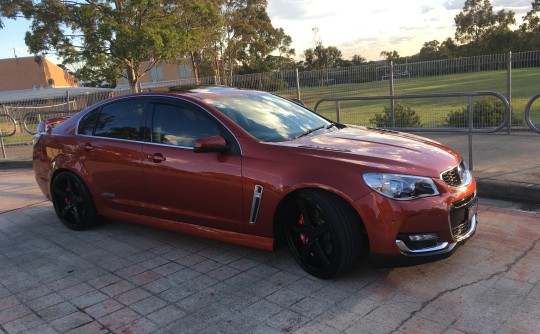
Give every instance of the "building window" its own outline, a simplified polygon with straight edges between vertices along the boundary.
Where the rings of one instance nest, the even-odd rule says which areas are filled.
[[[155,65],[150,71],[151,81],[154,82],[162,81],[163,79],[163,73],[162,66],[160,65]]]
[[[188,64],[179,64],[178,67],[179,77],[180,79],[185,78],[191,78],[190,67]]]

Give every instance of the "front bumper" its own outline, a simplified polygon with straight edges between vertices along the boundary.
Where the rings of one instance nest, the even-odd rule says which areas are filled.
[[[399,249],[403,255],[413,257],[424,256],[437,255],[448,252],[451,252],[458,243],[465,240],[469,238],[476,232],[477,222],[476,214],[474,214],[471,219],[470,224],[470,228],[465,234],[461,236],[454,242],[438,242],[434,246],[416,249],[410,249],[405,242],[400,239],[396,240],[396,244]]]
[[[426,235],[422,233],[408,234],[400,234],[395,242],[401,254],[411,257],[428,256],[435,254],[447,252],[451,252],[454,247],[460,242],[469,238],[475,233],[477,226],[477,213],[478,199],[476,193],[464,199],[454,203],[450,206],[449,217],[449,226],[452,237],[452,241],[438,241],[435,234],[432,241],[421,241],[417,242],[411,241],[411,236],[416,237]]]
[[[372,259],[400,259],[408,263],[422,263],[444,258],[448,256],[475,233],[478,225],[477,212],[478,201],[476,193],[476,184],[474,180],[471,184],[452,192],[442,192],[440,196],[428,197],[412,201],[394,201],[377,194],[372,193],[356,202],[357,208],[365,224]]]

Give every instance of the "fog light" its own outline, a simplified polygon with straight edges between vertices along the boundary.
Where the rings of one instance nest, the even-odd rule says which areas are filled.
[[[409,235],[410,242],[411,241],[415,242],[424,241],[434,240],[438,239],[438,235],[434,233],[426,233],[428,234],[423,234]]]

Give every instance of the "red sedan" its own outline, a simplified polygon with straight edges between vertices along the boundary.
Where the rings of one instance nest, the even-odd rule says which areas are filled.
[[[219,87],[210,87],[160,94],[137,94],[107,100],[81,111],[47,133],[40,134],[35,146],[33,157],[37,184],[52,202],[59,218],[69,229],[80,230],[89,228],[103,217],[134,222],[251,247],[271,250],[286,241],[299,265],[310,274],[324,278],[344,273],[351,268],[364,243],[368,243],[372,256],[431,259],[449,255],[459,243],[470,237],[476,231],[476,184],[461,157],[451,149],[428,139],[397,132],[334,123],[297,104],[268,93]]]

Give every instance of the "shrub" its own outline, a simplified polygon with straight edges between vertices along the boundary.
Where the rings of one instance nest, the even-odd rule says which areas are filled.
[[[395,127],[420,127],[421,125],[420,116],[409,106],[396,101],[394,105],[394,113]],[[374,118],[370,119],[371,124],[372,122],[377,127],[390,127],[391,121],[391,115],[389,106],[385,106],[382,114],[376,114]]]
[[[503,102],[496,98],[482,97],[473,103],[473,124],[475,128],[480,128],[497,127],[504,121],[505,117],[506,109]],[[468,127],[468,106],[461,109],[463,110],[451,111],[447,116],[445,122],[445,126],[458,127]],[[512,124],[518,126],[524,124],[524,121],[520,118],[513,117]]]

